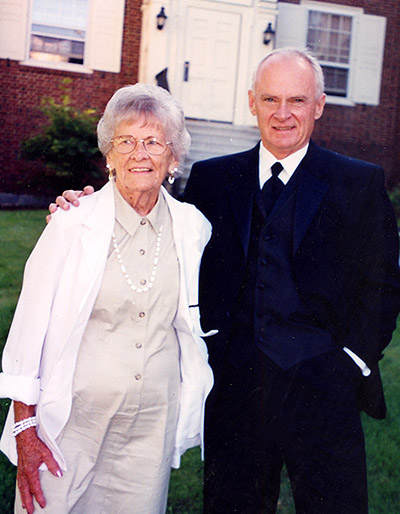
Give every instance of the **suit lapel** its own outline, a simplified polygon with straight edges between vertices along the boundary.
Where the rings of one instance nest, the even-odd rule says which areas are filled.
[[[318,149],[311,141],[309,150],[296,172],[298,182],[297,186],[295,210],[294,216],[293,245],[295,255],[303,238],[321,202],[329,188],[329,184],[322,179],[324,168],[322,161],[315,157]]]
[[[242,245],[245,255],[247,255],[251,227],[252,213],[254,201],[254,197],[258,189],[259,148],[259,143],[254,148],[241,154],[240,158],[235,161],[233,166],[227,170],[227,179],[224,185],[228,193],[235,225],[240,237]]]

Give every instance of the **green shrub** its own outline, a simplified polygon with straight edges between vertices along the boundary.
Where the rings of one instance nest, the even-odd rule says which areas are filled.
[[[37,167],[33,166],[32,173],[23,174],[21,178],[22,185],[31,189],[38,183],[39,189],[47,193],[59,193],[66,188],[74,188],[79,189],[88,183],[95,185],[101,185],[105,181],[104,165],[101,154],[97,147],[96,124],[99,117],[94,109],[80,110],[72,106],[69,91],[71,80],[65,78],[60,86],[63,92],[61,102],[57,103],[53,98],[47,97],[42,98],[40,109],[47,119],[40,133],[29,138],[21,143],[21,155],[23,159],[44,165],[41,172],[37,173]]]

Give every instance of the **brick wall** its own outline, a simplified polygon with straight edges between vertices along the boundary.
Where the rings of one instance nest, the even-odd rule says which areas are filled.
[[[32,171],[36,166],[18,161],[18,155],[20,141],[34,134],[40,127],[44,120],[43,116],[38,109],[42,96],[50,96],[59,100],[62,94],[59,86],[66,77],[72,79],[71,90],[70,94],[73,105],[80,108],[95,108],[101,112],[113,92],[121,86],[137,82],[138,74],[141,25],[141,0],[126,0],[125,11],[121,72],[117,74],[96,71],[91,74],[83,74],[21,65],[16,61],[10,61],[0,58],[0,87],[1,91],[0,106],[0,192],[20,192],[19,177],[28,170]],[[36,172],[40,172],[39,166]]]
[[[126,0],[121,72],[117,74],[98,72],[88,75],[24,66],[15,61],[0,60],[0,192],[19,192],[18,178],[28,169],[34,171],[35,165],[18,162],[19,143],[40,128],[44,118],[37,109],[42,95],[49,95],[57,99],[61,94],[59,85],[66,76],[73,80],[73,91],[71,95],[74,105],[84,108],[96,108],[101,111],[113,92],[123,85],[137,82],[138,74],[141,22],[141,0]],[[400,2],[396,0],[327,0],[327,2],[364,8],[365,13],[387,17],[387,29],[380,105],[375,107],[359,105],[351,107],[327,105],[322,119],[317,122],[314,137],[319,144],[337,151],[383,165],[387,174],[389,187],[400,182],[400,66]],[[300,0],[284,0],[290,3],[300,4]]]
[[[373,106],[357,105],[353,107],[327,105],[323,117],[317,122],[314,135],[314,139],[322,145],[336,151],[382,165],[385,169],[389,188],[400,182],[400,65],[400,0],[318,0],[322,3],[329,3],[363,8],[365,13],[387,17],[387,23],[380,106]],[[300,4],[300,0],[283,0],[287,3]]]

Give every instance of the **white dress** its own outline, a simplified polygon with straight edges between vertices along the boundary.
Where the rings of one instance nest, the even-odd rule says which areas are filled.
[[[101,288],[81,343],[73,384],[73,403],[69,421],[57,440],[69,468],[61,479],[46,471],[42,471],[40,479],[47,505],[44,510],[35,505],[38,512],[61,514],[164,514],[166,509],[172,452],[176,430],[180,388],[179,345],[172,323],[177,309],[179,290],[179,266],[172,235],[172,222],[165,200],[161,194],[155,208],[143,219],[115,191],[116,205],[115,233],[125,267],[135,286],[142,287],[151,275],[157,237],[162,225],[160,252],[154,285],[149,291],[141,294],[132,291],[123,275],[112,244]],[[25,513],[17,493],[15,513]]]

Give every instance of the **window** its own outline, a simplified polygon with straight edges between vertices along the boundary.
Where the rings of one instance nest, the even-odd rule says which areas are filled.
[[[86,30],[87,24],[87,16],[88,0],[33,0],[32,12],[31,36],[30,41],[29,58],[41,61],[64,63],[71,63],[80,65],[84,64]]]
[[[91,73],[95,70],[117,73],[121,72],[122,38],[124,23],[125,0],[0,0],[1,9],[0,24],[0,58],[17,60],[24,66],[32,66],[84,73]]]
[[[327,102],[342,105],[353,105],[357,103],[372,105],[379,105],[386,27],[386,17],[365,14],[362,8],[339,4],[320,2],[312,0],[301,0],[300,4],[278,2],[279,11],[275,41],[276,47],[309,47],[317,57],[323,69],[326,83]]]
[[[353,18],[350,16],[341,15],[325,12],[310,10],[308,14],[307,45],[318,59],[324,71],[325,83],[325,92],[329,95],[347,97],[349,80],[351,42],[352,36],[352,26]]]

